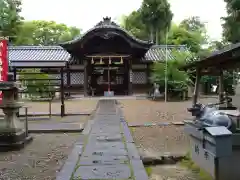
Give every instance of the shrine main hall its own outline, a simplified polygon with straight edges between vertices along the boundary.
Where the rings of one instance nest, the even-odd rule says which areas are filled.
[[[82,35],[69,42],[67,42],[54,46],[9,46],[9,55],[10,67],[16,73],[18,69],[27,68],[37,68],[55,78],[63,77],[61,88],[64,88],[64,92],[79,94],[83,94],[86,96],[103,96],[105,91],[113,91],[115,95],[130,95],[134,93],[140,93],[147,92],[151,86],[150,79],[151,64],[158,61],[164,62],[167,54],[167,59],[170,60],[174,58],[172,54],[173,50],[184,51],[186,50],[186,46],[180,45],[181,46],[167,45],[167,49],[165,45],[153,45],[153,43],[137,39],[124,29],[112,21],[109,17],[105,18],[95,26]]]

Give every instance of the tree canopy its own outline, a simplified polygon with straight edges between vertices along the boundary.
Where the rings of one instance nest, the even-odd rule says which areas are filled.
[[[10,40],[14,41],[19,29],[19,27],[21,24],[23,19],[20,15],[19,13],[21,12],[21,0],[0,0],[0,35],[2,36],[6,36],[10,37]]]
[[[223,25],[223,36],[225,40],[231,42],[231,43],[235,43],[240,42],[240,0],[223,0],[226,2],[227,6],[226,5],[227,13],[227,17],[223,17],[224,22]]]
[[[75,27],[68,27],[64,24],[57,24],[56,22],[52,21],[24,21],[20,27],[16,41],[17,46],[18,45],[55,45],[60,43],[61,42],[65,42],[73,39],[80,34],[80,29],[79,29]]]
[[[157,44],[159,44],[159,34],[160,32],[165,33],[167,32],[169,27],[170,27],[173,14],[170,9],[170,5],[167,0],[143,0],[142,4],[139,10],[140,12],[140,16],[142,21],[147,27],[150,33],[150,39]],[[154,33],[155,35],[155,42],[154,39]]]
[[[166,1],[168,0],[143,0],[141,7],[138,10],[134,11],[129,15],[124,17],[123,22],[123,27],[130,32],[135,36],[140,39],[146,40],[150,40],[155,43],[158,44],[162,41],[159,41],[164,37],[170,26],[173,15],[170,9],[170,4]]]

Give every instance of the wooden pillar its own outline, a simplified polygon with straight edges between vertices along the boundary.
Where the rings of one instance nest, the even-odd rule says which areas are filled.
[[[199,86],[201,77],[200,70],[201,72],[200,68],[197,68],[196,71],[196,77],[194,90],[193,97],[193,104],[194,106],[197,102],[197,100],[199,92]]]
[[[224,80],[222,68],[219,73],[219,103],[223,102],[224,100]]]
[[[129,75],[128,65],[128,61],[125,60],[124,63],[124,74],[123,78],[124,92],[125,95],[128,95],[128,89]]]
[[[146,71],[147,81],[147,85],[151,84],[150,83],[150,64],[149,63],[145,64],[147,65]]]
[[[132,75],[133,77],[132,66],[132,61],[133,60],[129,59],[128,70],[129,71],[128,74],[128,94],[131,95],[133,94],[132,82],[133,78]]]
[[[14,79],[12,79],[15,83],[17,80],[17,70],[14,66],[13,71],[13,77],[12,78]],[[15,93],[15,99],[17,99],[18,101],[19,97],[19,91],[16,95]],[[20,117],[20,115],[19,108],[17,112],[16,111],[16,116],[19,117]],[[22,99],[22,94],[20,91],[21,97]],[[9,79],[8,80],[9,82]]]
[[[17,70],[14,66],[13,71],[13,79],[16,83],[17,79]]]
[[[88,96],[88,70],[87,65],[88,67],[88,61],[86,60],[83,61],[84,65],[84,95],[85,97]]]
[[[61,117],[65,116],[65,111],[64,96],[64,70],[62,66],[60,70],[61,82],[60,86],[61,100]]]
[[[69,64],[68,62],[66,67],[67,69],[66,68],[67,74],[67,82],[68,94],[70,97],[70,88],[71,82],[70,71]]]

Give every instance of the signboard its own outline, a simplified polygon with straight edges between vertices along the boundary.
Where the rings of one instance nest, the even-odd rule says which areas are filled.
[[[7,81],[8,69],[8,42],[6,39],[1,39],[0,37],[0,81]],[[0,90],[0,104],[2,101],[2,93]]]

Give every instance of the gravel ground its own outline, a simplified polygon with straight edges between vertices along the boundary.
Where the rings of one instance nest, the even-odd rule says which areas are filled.
[[[184,133],[183,126],[178,126],[170,125],[172,126],[159,127],[161,126],[141,127],[137,127],[131,128],[135,143],[139,150],[150,156],[157,156],[168,153],[173,154],[181,155],[185,155],[189,149],[189,142],[188,138]],[[164,122],[177,122],[182,121],[191,117],[190,113],[188,113],[186,108],[191,107],[192,101],[178,102],[170,102],[166,103],[162,102],[157,102],[146,100],[120,100],[121,105],[126,119],[129,124],[159,123]],[[195,174],[186,168],[179,165],[166,165],[160,166],[152,167],[152,175],[149,180],[196,180],[198,179]],[[216,98],[207,98],[203,99],[199,99],[201,103],[211,103],[216,102]]]
[[[57,171],[59,171],[66,159],[72,148],[74,143],[76,142],[80,135],[78,134],[39,134],[37,135],[33,135],[34,139],[30,144],[20,151],[10,152],[4,153],[0,153],[0,179],[3,180],[54,180]]]
[[[97,104],[98,100],[94,99],[84,99],[80,100],[69,100],[65,101],[65,108],[66,113],[91,113],[95,108]],[[28,111],[29,113],[36,112],[45,112],[43,113],[49,112],[49,103],[47,102],[34,102],[26,101],[23,105],[28,107]],[[51,104],[52,109],[52,113],[56,113],[60,114],[60,110],[61,104],[60,102],[52,102],[52,106]],[[22,114],[24,114],[24,110],[22,107],[20,110]],[[2,114],[2,112],[0,109],[0,113]]]
[[[159,102],[147,100],[119,100],[124,111],[124,114],[129,124],[133,123],[142,124],[149,122],[157,123],[160,122],[178,122],[190,117],[190,113],[186,111],[188,107],[191,107],[192,103],[191,101],[177,102]],[[217,98],[207,98],[203,99],[199,99],[201,103],[206,103],[215,102]]]
[[[155,123],[168,122],[178,122],[191,117],[190,113],[187,112],[186,108],[191,106],[192,101],[174,102],[170,102],[166,103],[147,100],[120,100],[121,106],[123,108],[123,112],[126,119],[129,124],[142,124],[151,122]],[[189,141],[187,137],[183,131],[183,126],[164,126],[140,127],[132,128],[133,132],[133,136],[136,144],[141,150],[151,154],[160,154],[165,153],[180,154],[184,154],[188,152],[189,146]],[[215,102],[217,98],[206,98],[204,99],[200,99],[200,102],[205,103]]]
[[[148,179],[153,180],[198,180],[199,178],[191,171],[185,168],[180,165],[176,164],[177,165],[168,165],[152,167],[152,174],[150,178]]]
[[[65,133],[63,134],[33,134],[33,141],[23,149],[19,151],[3,153],[0,153],[0,180],[55,180],[56,172],[60,170],[66,159],[71,151],[74,144],[80,136],[80,132],[76,134],[74,133],[69,134]],[[66,101],[66,108],[67,112],[84,112],[91,113],[95,108],[98,100],[76,100],[72,101]],[[58,117],[54,117],[50,120],[45,120],[32,122],[28,123],[56,123],[60,122],[77,123],[75,122],[83,123],[87,122],[90,116],[68,116],[63,118]],[[26,105],[30,107],[28,112],[48,112],[48,102],[26,102],[25,106]],[[52,112],[56,113],[60,113],[60,103],[55,101],[52,105]]]
[[[63,117],[54,116],[50,118],[52,119],[46,118],[47,119],[32,120],[28,121],[29,125],[31,123],[41,123],[39,124],[43,123],[45,124],[50,123],[48,124],[57,123],[74,123],[85,124],[88,120],[90,116],[86,115],[75,115],[73,116],[66,116],[62,118]],[[29,117],[28,119],[30,119]]]
[[[146,154],[159,156],[163,154],[170,153],[176,155],[185,155],[187,152],[189,148],[189,142],[188,137],[184,134],[183,127],[174,126],[170,126],[160,127],[152,126],[154,127],[142,127],[132,128],[133,132],[133,136],[135,141],[135,143],[138,147],[142,151]]]

